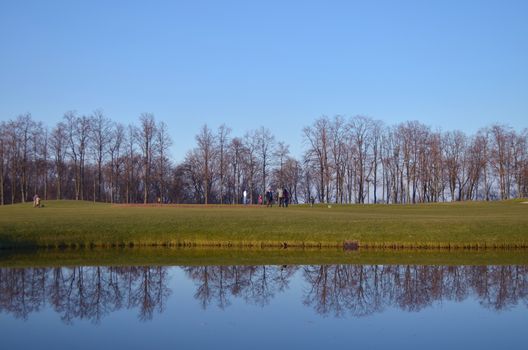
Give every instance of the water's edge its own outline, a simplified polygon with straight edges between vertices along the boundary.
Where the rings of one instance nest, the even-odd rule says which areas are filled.
[[[433,265],[510,265],[515,264],[528,265],[528,250],[524,249],[478,249],[428,250],[405,249],[364,249],[350,250],[326,248],[311,249],[293,248],[256,248],[250,249],[222,248],[145,247],[141,248],[116,247],[112,248],[50,249],[0,250],[0,267],[87,266],[155,265],[162,266],[187,265],[274,265],[337,264],[410,264]]]

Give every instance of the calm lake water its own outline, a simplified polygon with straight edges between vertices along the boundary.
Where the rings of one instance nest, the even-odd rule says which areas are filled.
[[[528,266],[487,266],[325,265],[321,266],[224,266],[0,268],[0,334],[1,349],[296,349],[360,348],[481,349],[528,349]]]

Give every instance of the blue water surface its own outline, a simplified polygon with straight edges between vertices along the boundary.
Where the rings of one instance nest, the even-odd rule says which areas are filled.
[[[81,267],[0,269],[0,330],[2,349],[299,349],[359,348],[364,349],[526,349],[528,317],[528,266],[419,266],[326,265],[322,266],[212,266],[152,267]]]

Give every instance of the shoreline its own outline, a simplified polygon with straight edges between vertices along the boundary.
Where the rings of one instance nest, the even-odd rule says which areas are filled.
[[[242,249],[228,248],[166,247],[122,248],[71,249],[48,249],[0,250],[0,267],[75,266],[138,266],[157,265],[161,266],[198,265],[316,265],[338,264],[369,265],[515,265],[528,265],[528,255],[524,249],[502,250],[471,250],[467,249],[447,250],[411,250],[407,249],[395,250],[374,249],[347,251],[341,249],[323,248],[264,248]]]
[[[436,250],[441,251],[464,250],[528,250],[528,242],[508,242],[498,243],[476,242],[360,242],[355,241],[338,243],[334,242],[272,241],[206,241],[180,241],[154,242],[111,242],[65,243],[31,244],[24,243],[20,244],[0,244],[0,251],[18,251],[44,249],[73,249],[78,250],[83,249],[134,248],[182,248],[235,249],[265,249],[269,248],[282,249],[341,249],[345,251],[366,250],[378,250],[395,251],[404,250],[423,251]]]

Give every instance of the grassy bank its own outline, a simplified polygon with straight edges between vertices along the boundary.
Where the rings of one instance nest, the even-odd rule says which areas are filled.
[[[118,206],[97,203],[72,201],[46,201],[43,208],[32,208],[31,204],[20,204],[0,207],[0,248],[119,246],[193,245],[204,246],[263,247],[269,246],[343,247],[344,242],[356,242],[362,248],[425,248],[430,249],[457,248],[528,248],[528,205],[517,201],[495,202],[475,202],[409,205],[339,205],[310,207],[306,206],[292,206],[286,209],[280,208],[229,206]]]
[[[520,249],[512,250],[457,250],[447,252],[443,250],[366,250],[346,251],[334,248],[318,249],[287,248],[289,249],[275,248],[258,249],[192,248],[145,247],[141,248],[51,249],[23,250],[0,250],[0,268],[80,266],[145,266],[242,265],[321,265],[338,264],[371,265],[495,265],[528,265],[528,255],[525,250]]]

